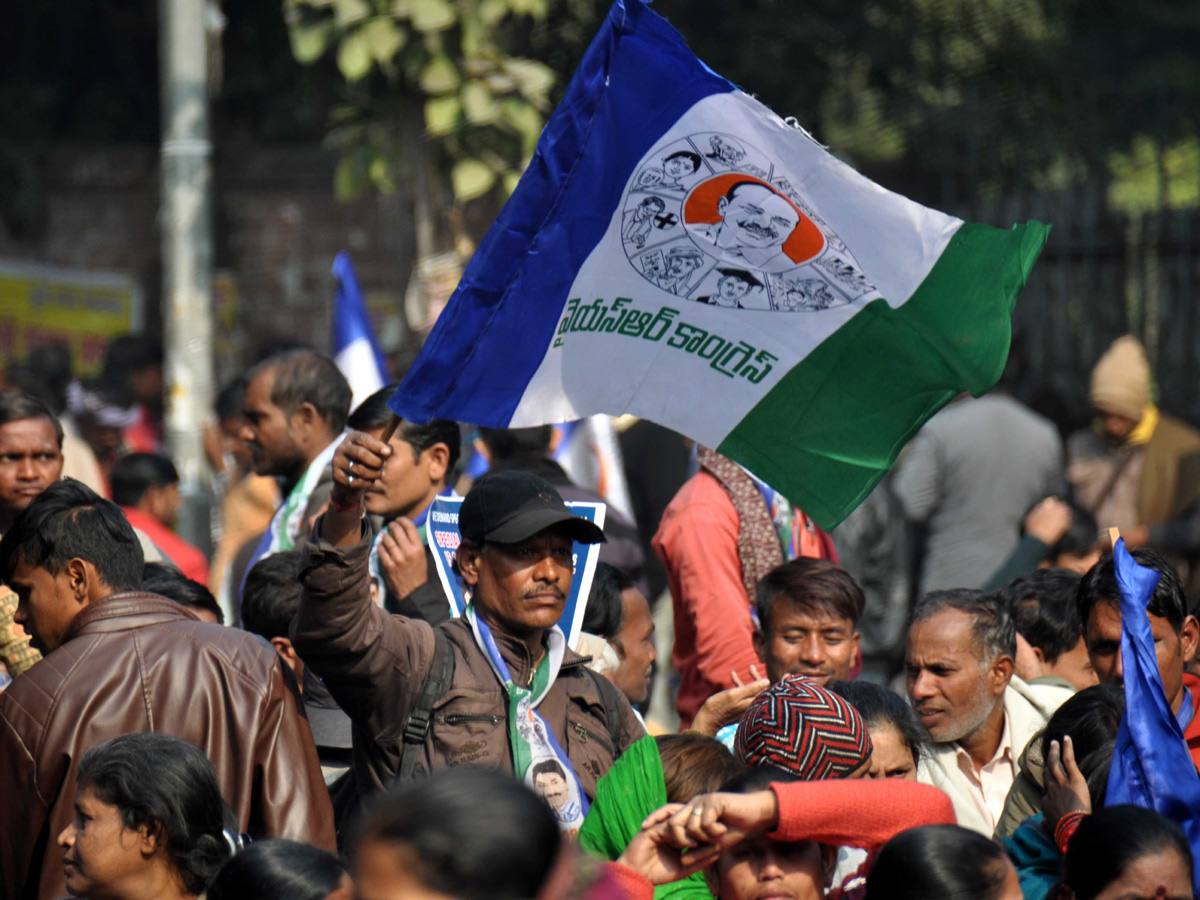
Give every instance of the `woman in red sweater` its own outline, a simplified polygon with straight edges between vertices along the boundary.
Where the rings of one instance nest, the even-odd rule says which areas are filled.
[[[655,886],[669,883],[710,866],[709,885],[720,900],[822,900],[839,845],[863,846],[874,852],[896,833],[922,825],[955,823],[953,807],[946,795],[936,788],[901,780],[781,781],[779,772],[758,770],[740,786],[746,793],[725,792],[698,796],[686,805],[667,805],[651,815],[610,872],[622,885],[631,900],[652,900]]]

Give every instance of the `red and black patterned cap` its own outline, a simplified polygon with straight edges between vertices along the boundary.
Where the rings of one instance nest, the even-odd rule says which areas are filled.
[[[873,749],[868,731],[858,711],[843,698],[804,676],[788,675],[758,696],[741,719],[735,738],[735,753],[748,767],[771,766],[792,772],[804,780],[820,780],[846,777],[869,760]]]

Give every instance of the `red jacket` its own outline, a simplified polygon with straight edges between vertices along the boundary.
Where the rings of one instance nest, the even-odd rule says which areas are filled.
[[[752,600],[747,594],[738,553],[739,517],[731,499],[715,478],[703,470],[684,485],[666,509],[652,544],[667,570],[674,610],[675,636],[672,663],[681,676],[676,706],[686,729],[707,697],[734,686],[730,672],[736,670],[745,683],[753,680],[748,670],[753,663],[766,673],[753,647]],[[815,526],[811,533],[805,532],[800,555],[836,560],[831,539]]]
[[[1194,764],[1200,771],[1200,677],[1185,672],[1183,676],[1183,684],[1190,691],[1194,712],[1193,717],[1188,727],[1183,733]]]
[[[208,560],[200,550],[181,538],[152,516],[135,508],[121,507],[131,525],[144,533],[180,570],[184,576],[207,587],[209,574]]]
[[[779,809],[778,827],[767,835],[778,842],[814,841],[833,846],[857,846],[874,852],[896,834],[915,827],[938,824],[956,824],[953,804],[943,792],[930,786],[897,779],[874,780],[856,779],[772,784],[771,789],[776,793]],[[621,885],[629,900],[652,900],[655,886],[640,874],[617,863],[607,863],[608,873]]]

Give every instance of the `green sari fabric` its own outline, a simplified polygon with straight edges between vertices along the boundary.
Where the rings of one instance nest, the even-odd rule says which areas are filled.
[[[596,797],[579,833],[579,842],[584,849],[607,860],[616,860],[639,831],[642,822],[648,815],[668,802],[661,758],[654,738],[647,736],[630,746],[597,785]],[[714,900],[702,873],[695,873],[682,881],[656,887],[655,900]]]

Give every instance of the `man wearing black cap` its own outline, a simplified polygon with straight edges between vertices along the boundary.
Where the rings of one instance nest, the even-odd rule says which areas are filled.
[[[357,431],[346,438],[333,458],[334,487],[329,507],[306,544],[301,604],[292,628],[292,644],[355,723],[354,770],[361,791],[385,785],[395,779],[463,765],[503,768],[530,783],[536,764],[554,758],[570,771],[569,787],[583,814],[599,780],[623,750],[645,733],[627,701],[608,682],[585,667],[585,659],[569,649],[558,624],[572,580],[573,542],[596,543],[605,540],[599,527],[569,512],[553,486],[529,473],[499,472],[481,477],[464,500],[458,517],[462,541],[455,563],[471,601],[465,615],[439,626],[386,613],[371,602],[367,560],[370,539],[362,507],[363,492],[379,475],[393,447]],[[580,822],[562,822],[564,831],[573,832]],[[447,684],[436,683],[447,672]]]

